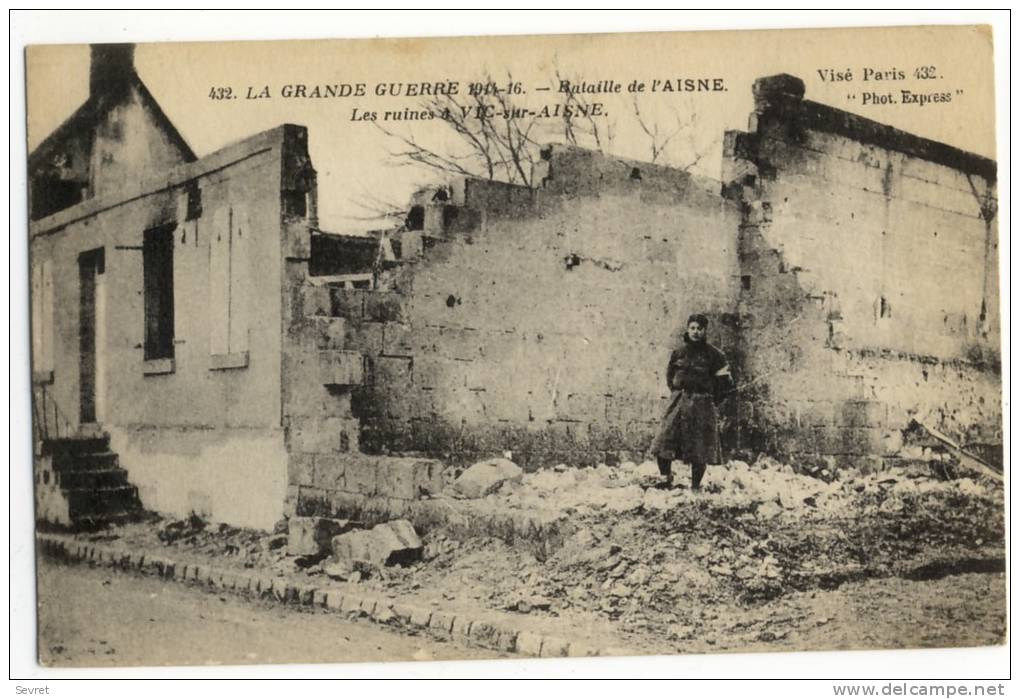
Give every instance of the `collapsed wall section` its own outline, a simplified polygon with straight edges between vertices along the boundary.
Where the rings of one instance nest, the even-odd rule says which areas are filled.
[[[739,223],[739,208],[719,196],[719,183],[701,180],[677,170],[623,161],[580,149],[557,147],[547,153],[543,187],[536,190],[472,179],[424,199],[412,230],[401,235],[402,262],[388,274],[385,291],[331,290],[330,311],[344,325],[345,347],[355,348],[365,356],[365,383],[352,392],[352,410],[360,420],[360,448],[371,453],[416,453],[440,456],[454,465],[510,451],[514,460],[528,468],[564,463],[575,465],[642,457],[657,431],[669,393],[664,380],[664,366],[690,312],[706,312],[711,319],[710,338],[730,354],[737,354],[735,307],[738,282],[735,232]]]
[[[749,422],[762,448],[823,466],[874,465],[902,453],[901,430],[915,417],[975,445],[1001,444],[995,162],[803,99],[803,83],[792,76],[774,76],[755,83],[756,106],[749,131],[727,133],[727,193],[742,204],[744,214],[740,229],[741,303],[749,383],[744,397],[755,406]]]
[[[362,451],[362,423],[352,411],[352,398],[366,380],[366,347],[357,334],[362,318],[362,286],[374,286],[376,239],[326,234],[318,229],[315,212],[316,177],[301,133],[296,135],[283,170],[284,207],[283,216],[281,300],[282,305],[281,412],[287,463],[287,492],[285,508],[288,514],[350,516],[361,511],[366,499],[383,501],[378,505],[389,514],[398,514],[411,502],[445,487],[443,467],[438,462],[423,458],[394,458]],[[342,300],[347,293],[357,299],[358,313],[354,316],[343,311]],[[388,295],[372,293],[380,308],[388,307]],[[374,305],[370,317],[376,320],[381,312]]]

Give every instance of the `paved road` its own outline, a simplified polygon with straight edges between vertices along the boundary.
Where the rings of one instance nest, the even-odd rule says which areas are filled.
[[[73,566],[42,560],[39,569],[39,599],[40,659],[43,664],[57,666],[198,665],[224,665],[262,663],[284,663],[365,662],[489,658],[502,657],[497,653],[422,636],[405,635],[368,622],[348,621],[322,610],[298,610],[269,603],[197,590],[181,584],[79,565]]]

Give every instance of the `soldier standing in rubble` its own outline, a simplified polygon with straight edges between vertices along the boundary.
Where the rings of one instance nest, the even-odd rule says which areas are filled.
[[[670,402],[662,423],[660,433],[653,446],[660,473],[666,478],[662,487],[672,487],[672,460],[681,460],[691,465],[691,489],[700,490],[707,464],[721,463],[721,455],[717,403],[732,387],[732,380],[727,360],[721,351],[706,341],[707,316],[695,313],[688,318],[686,331],[680,345],[671,354],[666,373],[667,384],[671,391]]]

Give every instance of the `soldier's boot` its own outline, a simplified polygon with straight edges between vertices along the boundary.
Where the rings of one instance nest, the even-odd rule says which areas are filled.
[[[695,491],[700,491],[702,480],[706,471],[706,464],[691,464],[691,488]]]
[[[672,487],[672,460],[658,456],[657,463],[660,474],[664,477],[664,481],[657,487],[667,489]]]

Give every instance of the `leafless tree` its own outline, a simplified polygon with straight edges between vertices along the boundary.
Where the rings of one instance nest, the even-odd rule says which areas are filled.
[[[358,215],[349,215],[342,217],[348,220],[360,222],[386,222],[398,226],[404,223],[407,215],[407,206],[380,197],[369,191],[366,187],[362,186],[357,197],[349,198],[350,203],[362,213]]]
[[[604,124],[600,125],[599,121],[593,114],[592,105],[582,93],[567,92],[565,104],[571,109],[564,109],[562,119],[562,137],[565,142],[571,145],[591,148],[603,153],[611,151],[614,137],[614,123],[607,119]],[[565,79],[560,67],[556,64],[555,74],[557,85]],[[573,83],[577,80],[569,80]]]
[[[642,114],[638,97],[634,93],[632,101],[633,112],[638,126],[647,137],[651,163],[667,164],[688,172],[698,164],[705,155],[706,150],[697,148],[694,138],[695,132],[695,111],[688,108],[682,116],[680,110],[673,110],[673,123],[668,128],[664,128],[659,121],[652,120]],[[674,155],[676,141],[678,136],[687,143],[687,157]]]
[[[458,137],[461,152],[453,152],[446,147],[430,146],[410,133],[400,133],[375,122],[378,128],[400,145],[390,152],[391,157],[402,162],[410,161],[440,172],[502,180],[512,183],[531,185],[532,171],[538,155],[539,142],[532,136],[539,121],[529,109],[518,103],[507,90],[480,90],[465,97],[446,94],[433,97],[420,105],[445,123]],[[495,85],[494,81],[487,76],[484,84]],[[508,73],[508,82],[513,83],[513,76]]]
[[[560,92],[563,108],[558,120],[544,119],[523,102],[523,96],[504,89],[475,90],[467,95],[438,95],[421,103],[420,108],[429,112],[446,126],[455,138],[433,137],[432,141],[420,138],[411,130],[401,130],[376,122],[376,126],[396,144],[389,153],[395,163],[412,162],[439,173],[490,179],[531,186],[540,148],[551,142],[560,142],[609,153],[613,150],[616,124],[608,118],[595,116],[591,104],[582,92]],[[694,139],[694,110],[674,110],[669,127],[644,114],[635,95],[633,102],[633,116],[640,130],[648,137],[651,162],[670,165],[688,171],[704,157],[704,151],[698,149]],[[556,65],[554,75],[557,87],[565,78],[563,71]],[[495,81],[487,74],[483,84],[495,86]],[[508,73],[506,79],[510,85],[514,84],[513,74]],[[684,141],[686,148],[677,147]]]

